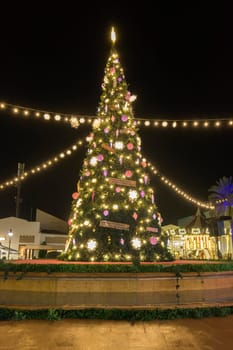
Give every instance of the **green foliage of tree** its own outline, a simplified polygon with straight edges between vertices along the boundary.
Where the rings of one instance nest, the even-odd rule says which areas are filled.
[[[74,192],[69,223],[69,236],[64,253],[60,255],[61,259],[85,261],[157,261],[173,259],[166,246],[166,237],[161,234],[162,217],[157,208],[154,197],[154,191],[150,184],[148,165],[141,155],[141,140],[139,135],[137,123],[134,118],[132,104],[136,98],[129,90],[117,51],[113,44],[105,69],[101,95],[96,118],[93,123],[93,127],[88,139],[88,146],[77,186],[77,192]]]
[[[211,187],[208,191],[210,192],[209,199],[214,205],[215,206],[216,214],[219,215],[227,215],[232,216],[233,211],[233,187],[232,176],[228,177],[225,176],[216,181],[216,184]]]

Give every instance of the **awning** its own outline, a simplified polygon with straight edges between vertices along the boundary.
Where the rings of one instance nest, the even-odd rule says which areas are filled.
[[[31,244],[27,245],[22,245],[20,246],[25,248],[25,249],[42,250],[63,250],[65,249],[65,245],[64,244],[58,245],[36,245]]]

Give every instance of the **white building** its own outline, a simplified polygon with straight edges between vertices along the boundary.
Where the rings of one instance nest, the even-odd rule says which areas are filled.
[[[68,227],[66,222],[52,215],[37,209],[36,214],[36,221],[28,221],[20,218],[10,217],[0,219],[0,259],[9,259],[27,259],[38,258],[39,252],[43,250],[47,252],[54,251],[63,251],[67,237]],[[13,233],[12,237],[8,236],[9,231]]]

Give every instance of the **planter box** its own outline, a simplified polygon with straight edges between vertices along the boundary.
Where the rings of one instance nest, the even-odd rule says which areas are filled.
[[[233,272],[202,273],[201,275],[194,273],[183,273],[182,278],[178,278],[172,273],[59,273],[29,272],[24,274],[20,273],[9,273],[5,280],[3,272],[0,275],[0,306],[22,306],[51,307],[57,308],[66,307],[88,307],[157,307],[173,305],[177,306],[182,305],[189,305],[192,303],[216,304],[233,302]]]

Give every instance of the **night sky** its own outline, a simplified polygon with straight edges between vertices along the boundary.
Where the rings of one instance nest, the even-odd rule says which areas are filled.
[[[223,2],[187,2],[181,5],[167,2],[152,7],[145,1],[139,5],[132,2],[100,2],[99,8],[90,4],[76,4],[76,9],[64,4],[59,8],[58,3],[54,8],[32,5],[1,9],[0,101],[8,103],[54,112],[92,115],[96,114],[106,62],[111,49],[110,30],[113,24],[117,33],[117,48],[130,91],[138,97],[134,105],[134,115],[141,118],[182,119],[233,118],[233,45],[232,10]],[[233,129],[223,127],[219,129],[159,129],[142,127],[139,131],[142,141],[142,153],[166,176],[192,196],[203,201],[207,201],[210,187],[222,176],[233,176],[232,155],[232,141]],[[0,111],[0,129],[1,183],[17,175],[17,162],[24,162],[26,170],[52,157],[89,133],[89,127],[74,129],[67,125],[14,116]],[[71,205],[71,195],[75,191],[79,173],[86,150],[83,148],[69,158],[42,173],[32,177],[22,184],[22,198],[21,215],[29,219],[35,207],[67,220]],[[156,202],[166,224],[177,223],[177,219],[194,214],[197,208],[180,197],[162,183],[158,177],[150,176],[156,195]],[[15,216],[15,187],[0,191],[0,217]]]

